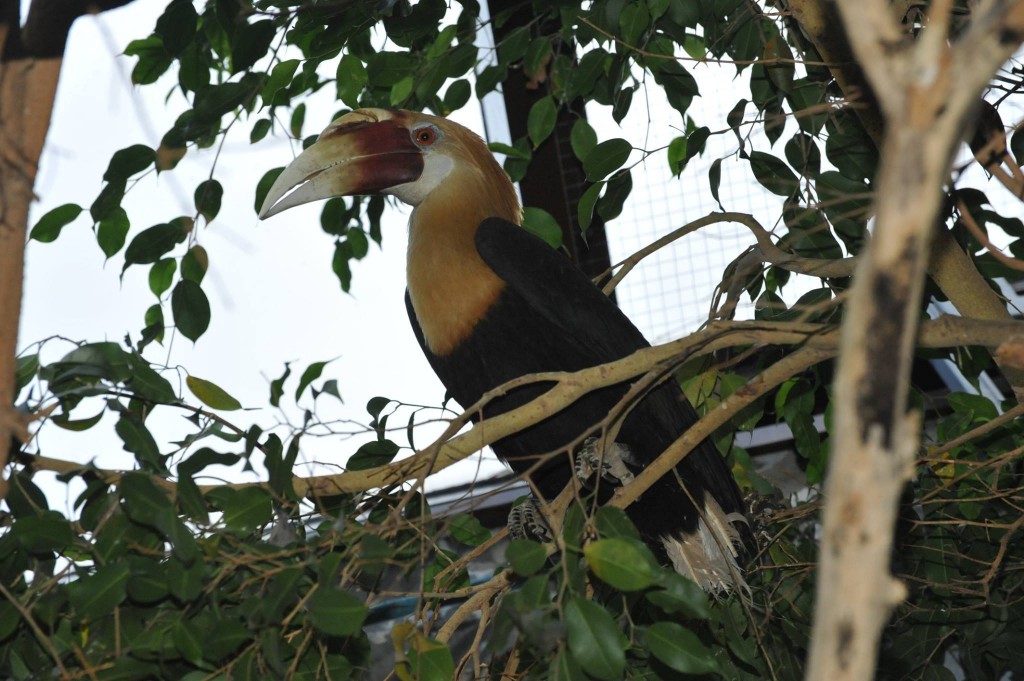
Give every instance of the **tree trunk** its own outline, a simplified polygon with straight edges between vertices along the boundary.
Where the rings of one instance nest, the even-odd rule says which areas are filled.
[[[878,97],[886,128],[876,186],[876,222],[872,239],[859,264],[844,316],[834,399],[836,428],[827,483],[812,641],[807,670],[808,680],[850,681],[874,679],[880,634],[894,608],[905,598],[906,588],[890,574],[889,567],[898,502],[905,481],[911,477],[920,431],[919,416],[906,411],[915,336],[920,318],[920,301],[936,220],[954,155],[971,126],[974,111],[994,72],[1012,55],[1024,35],[1024,0],[980,3],[970,27],[950,46],[948,29],[952,0],[933,2],[929,22],[917,41],[906,36],[894,19],[888,0],[840,0],[839,7],[853,50]]]
[[[74,0],[34,0],[24,27],[20,25],[20,8],[18,0],[0,0],[0,500],[6,496],[7,484],[3,476],[12,436],[24,437],[25,425],[20,415],[13,409],[17,344],[24,264],[24,252],[29,212],[38,165],[49,126],[67,36],[74,19],[88,12],[98,12],[127,4],[131,0],[106,0],[90,3]]]

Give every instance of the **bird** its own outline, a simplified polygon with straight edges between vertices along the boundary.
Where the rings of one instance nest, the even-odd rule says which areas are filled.
[[[341,115],[281,172],[269,190],[258,215],[263,220],[302,203],[339,196],[385,194],[412,206],[409,222],[406,305],[413,330],[427,360],[451,396],[465,408],[474,405],[486,393],[514,379],[539,372],[573,372],[623,358],[650,344],[633,323],[570,259],[522,227],[522,210],[514,185],[479,135],[452,121],[417,111],[364,108]],[[549,418],[492,444],[494,452],[548,501],[576,477],[589,477],[605,501],[612,483],[625,484],[699,419],[673,378],[654,387],[625,415],[611,445],[597,452],[601,429],[630,386],[629,382],[595,390]],[[626,509],[641,537],[662,561],[715,595],[747,587],[736,561],[743,549],[744,501],[727,464],[707,439]],[[531,401],[554,385],[542,382],[523,385],[491,399],[473,419],[495,416]]]

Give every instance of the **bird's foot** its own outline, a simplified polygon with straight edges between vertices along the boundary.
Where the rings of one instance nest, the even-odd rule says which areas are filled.
[[[744,494],[744,502],[747,508],[747,516],[751,522],[751,531],[759,549],[772,545],[774,532],[773,527],[776,522],[776,515],[789,507],[777,496],[759,494],[751,490]]]
[[[626,464],[634,461],[628,446],[615,442],[606,447],[603,452],[598,449],[600,440],[597,436],[586,439],[576,455],[574,461],[575,474],[585,487],[592,489],[597,481],[598,476],[611,484],[623,486],[632,482],[635,477]]]
[[[550,543],[553,539],[552,531],[545,520],[539,504],[534,498],[529,497],[511,509],[508,517],[507,524],[510,539],[532,540],[544,543]]]

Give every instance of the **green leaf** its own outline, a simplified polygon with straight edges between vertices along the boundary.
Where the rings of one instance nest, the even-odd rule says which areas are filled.
[[[273,184],[284,169],[284,167],[281,167],[268,170],[258,182],[255,194],[254,210],[258,215],[269,191]]]
[[[557,107],[553,97],[546,96],[533,104],[528,115],[527,126],[528,133],[535,149],[550,136],[554,129],[557,119]]]
[[[196,129],[206,133],[205,126],[218,124],[222,116],[234,110],[251,98],[256,90],[254,83],[243,78],[240,82],[228,82],[206,88],[197,93],[192,116],[191,124],[200,126]]]
[[[400,106],[406,102],[411,95],[414,88],[415,82],[412,75],[408,75],[397,82],[391,87],[390,96],[390,104],[395,107]]]
[[[17,358],[15,398],[23,388],[29,384],[36,375],[39,369],[39,356],[37,352],[33,354]]]
[[[616,538],[640,541],[640,536],[636,528],[625,511],[619,508],[608,506],[600,506],[595,515],[595,523],[600,536],[604,538]]]
[[[595,48],[581,57],[579,63],[571,77],[567,94],[570,99],[587,95],[593,91],[596,84],[605,77],[605,64],[610,58],[609,53],[601,48]]]
[[[124,475],[118,486],[123,502],[123,510],[133,522],[157,528],[165,523],[163,517],[172,509],[171,502],[166,493],[156,486],[149,474],[138,472],[131,472]]]
[[[97,242],[108,259],[120,251],[124,246],[127,234],[130,228],[130,222],[125,210],[118,206],[106,217],[99,222],[97,232]]]
[[[121,417],[115,426],[115,431],[122,441],[124,449],[133,454],[140,464],[159,470],[164,468],[162,457],[155,439],[145,425],[130,413],[126,412]]]
[[[628,46],[636,48],[641,47],[641,38],[650,24],[650,16],[646,5],[641,2],[627,4],[620,13],[619,24],[623,42]]]
[[[250,632],[239,620],[222,617],[216,617],[210,624],[208,631],[203,640],[204,658],[208,660],[218,661],[227,657],[238,650],[244,643],[252,638]]]
[[[291,59],[282,61],[275,65],[263,88],[261,95],[265,105],[269,105],[273,100],[278,91],[289,85],[300,63],[299,59]]]
[[[187,251],[181,262],[181,273],[182,277],[198,284],[201,283],[208,268],[208,255],[205,249],[199,245],[195,245]]]
[[[585,233],[591,224],[593,219],[593,210],[601,191],[606,184],[603,182],[599,182],[588,187],[581,197],[578,204],[578,220],[580,228]]]
[[[198,15],[191,0],[173,0],[166,8],[163,13],[157,20],[154,34],[159,36],[167,53],[173,56],[178,56],[187,48],[194,38],[197,31]]]
[[[109,613],[124,600],[130,571],[130,566],[122,562],[100,567],[93,575],[81,578],[69,586],[68,593],[70,603],[77,616],[82,620],[97,620]]]
[[[169,382],[157,373],[149,363],[139,355],[133,354],[131,362],[131,375],[124,383],[139,397],[157,403],[172,403],[177,401],[177,397]]]
[[[529,27],[525,26],[521,26],[509,32],[498,47],[498,57],[500,62],[507,65],[522,59],[529,47],[530,41],[530,34]]]
[[[585,118],[579,118],[573,125],[570,135],[570,143],[576,158],[582,161],[597,145],[597,134]]]
[[[223,504],[223,521],[227,528],[238,533],[247,534],[268,523],[273,517],[272,499],[266,490],[254,487],[250,487],[232,491]]]
[[[359,58],[351,54],[345,54],[339,62],[336,75],[337,81],[337,90],[338,98],[351,108],[356,108],[358,104],[358,98],[369,81],[366,68]]]
[[[189,230],[183,228],[183,223],[176,222],[161,224],[146,229],[135,236],[129,244],[125,252],[125,262],[123,270],[134,264],[146,264],[155,263],[178,244],[186,240],[188,236]]]
[[[115,182],[121,180],[126,180],[130,177],[145,170],[154,163],[156,157],[153,149],[145,145],[137,144],[115,152],[102,179],[107,182]]]
[[[319,589],[311,596],[308,602],[308,617],[315,628],[326,634],[333,636],[352,636],[359,633],[368,611],[362,601],[349,593],[321,584]]]
[[[492,142],[488,144],[488,148],[494,153],[503,154],[510,157],[527,161],[531,160],[531,154],[513,146],[498,142]]]
[[[680,136],[673,139],[670,143],[667,150],[669,168],[674,177],[678,177],[685,168],[687,159],[687,137]]]
[[[302,138],[302,131],[306,110],[306,106],[304,102],[299,104],[293,109],[289,124],[289,129],[293,137],[298,138]]]
[[[44,511],[34,515],[19,518],[12,529],[12,533],[25,550],[33,554],[50,554],[54,552],[62,552],[71,546],[74,540],[71,526],[66,518],[61,514],[55,511]]]
[[[417,634],[409,654],[409,665],[416,681],[448,681],[453,678],[455,669],[454,661],[450,649],[444,644]]]
[[[606,221],[610,221],[620,214],[625,202],[632,190],[632,176],[630,171],[624,170],[616,173],[608,180],[604,194],[599,200],[597,206],[597,213]]]
[[[647,647],[656,658],[669,667],[684,674],[695,674],[722,673],[721,667],[711,651],[700,640],[693,632],[673,622],[657,622],[646,629]]]
[[[586,681],[586,677],[582,669],[571,654],[563,648],[560,648],[556,654],[549,670],[548,681]]]
[[[465,106],[472,94],[472,88],[469,81],[465,79],[459,79],[452,83],[446,91],[443,100],[445,112],[449,113],[460,109]]]
[[[158,261],[152,265],[149,275],[149,289],[159,298],[170,286],[177,268],[177,263],[175,259],[171,258],[167,258]]]
[[[76,219],[81,213],[83,208],[76,204],[69,203],[57,207],[44,214],[32,229],[30,233],[30,238],[43,243],[50,243],[57,239],[62,229]]]
[[[525,207],[523,211],[523,228],[541,238],[553,248],[559,248],[562,243],[562,230],[553,216],[545,210],[537,207]]]
[[[278,407],[280,403],[280,399],[283,394],[283,389],[284,383],[291,374],[290,364],[285,362],[285,371],[279,378],[271,381],[269,403],[270,401],[271,406]]]
[[[117,181],[106,183],[101,191],[90,207],[90,214],[96,223],[110,216],[119,207],[125,192],[126,184],[126,180],[115,180]]]
[[[204,584],[204,561],[197,560],[187,565],[179,560],[169,560],[167,564],[167,584],[172,596],[183,603],[189,603],[197,599],[202,592]]]
[[[243,23],[236,33],[232,42],[231,59],[232,73],[239,73],[247,70],[251,67],[261,58],[266,55],[273,40],[278,33],[273,21],[268,19],[248,24]]]
[[[585,547],[584,555],[592,571],[602,580],[619,590],[625,592],[642,590],[651,586],[657,582],[659,572],[653,555],[641,542],[618,538],[609,538],[592,542]]]
[[[177,328],[184,336],[194,342],[206,331],[209,325],[211,314],[209,303],[205,294],[199,285],[187,279],[181,279],[173,289],[171,304],[174,321]]]
[[[657,607],[667,613],[681,613],[687,617],[698,619],[708,619],[712,614],[707,595],[696,583],[672,570],[664,570],[661,576],[660,589],[647,592],[644,597]]]
[[[523,60],[523,70],[528,79],[535,80],[542,74],[553,53],[551,39],[547,36],[540,36],[531,41]]]
[[[512,539],[506,549],[505,558],[516,573],[527,577],[537,572],[545,565],[547,558],[547,551],[543,545],[534,541]]]
[[[767,153],[758,151],[751,151],[749,159],[752,171],[758,182],[772,193],[785,197],[792,195],[797,189],[797,177],[789,167],[781,160]]]
[[[961,392],[952,392],[947,397],[949,404],[956,413],[966,415],[969,423],[985,423],[994,419],[998,416],[997,406],[991,400],[983,396]]]
[[[171,65],[173,61],[173,57],[165,48],[159,35],[154,34],[144,39],[131,41],[124,51],[125,55],[136,56],[140,59],[133,69],[131,77],[133,85],[142,85],[154,83]]]
[[[434,42],[429,48],[426,53],[427,60],[433,61],[441,58],[448,51],[457,32],[458,27],[454,25],[450,25],[441,30]]]
[[[270,131],[272,127],[272,121],[269,119],[259,119],[253,126],[250,136],[250,142],[253,144],[263,139]]]
[[[194,193],[194,204],[197,211],[209,223],[216,217],[221,208],[223,193],[223,189],[220,183],[216,180],[211,179],[203,182],[197,187]]]
[[[302,394],[312,381],[320,377],[324,368],[328,363],[328,361],[321,361],[310,364],[301,376],[298,386],[295,392],[296,403]]]
[[[725,209],[721,202],[719,194],[721,179],[721,165],[723,159],[719,158],[714,161],[710,166],[708,175],[711,193],[713,197],[716,201],[720,210],[724,211]]]
[[[212,382],[188,374],[186,378],[186,383],[190,391],[202,402],[213,409],[230,411],[241,409],[241,403],[227,392]]]
[[[185,620],[177,620],[172,629],[172,639],[176,649],[187,662],[200,667],[203,663],[203,643],[201,635],[196,626]]]
[[[389,440],[374,440],[361,446],[348,461],[346,466],[348,470],[365,470],[390,463],[400,450],[399,446]]]
[[[608,611],[595,603],[573,596],[565,606],[564,615],[568,638],[569,649],[580,666],[590,675],[603,681],[620,681],[624,678],[625,664],[625,648],[622,635]]]
[[[481,523],[476,517],[468,513],[460,513],[449,519],[448,524],[448,528],[452,537],[458,541],[469,546],[478,546],[491,538],[491,533]]]
[[[369,415],[375,420],[379,419],[380,415],[383,410],[392,400],[389,398],[381,396],[376,396],[367,401],[366,409]]]
[[[600,143],[589,152],[583,160],[583,168],[589,181],[600,181],[624,165],[632,151],[632,145],[624,139],[616,138]]]
[[[413,55],[402,52],[383,51],[368,56],[366,67],[368,79],[368,85],[372,88],[390,88],[400,81],[413,73],[417,65],[417,60]]]

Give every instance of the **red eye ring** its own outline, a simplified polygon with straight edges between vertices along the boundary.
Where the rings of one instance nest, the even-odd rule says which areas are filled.
[[[430,146],[437,140],[437,132],[432,127],[426,126],[414,131],[413,136],[416,143],[422,146]]]

